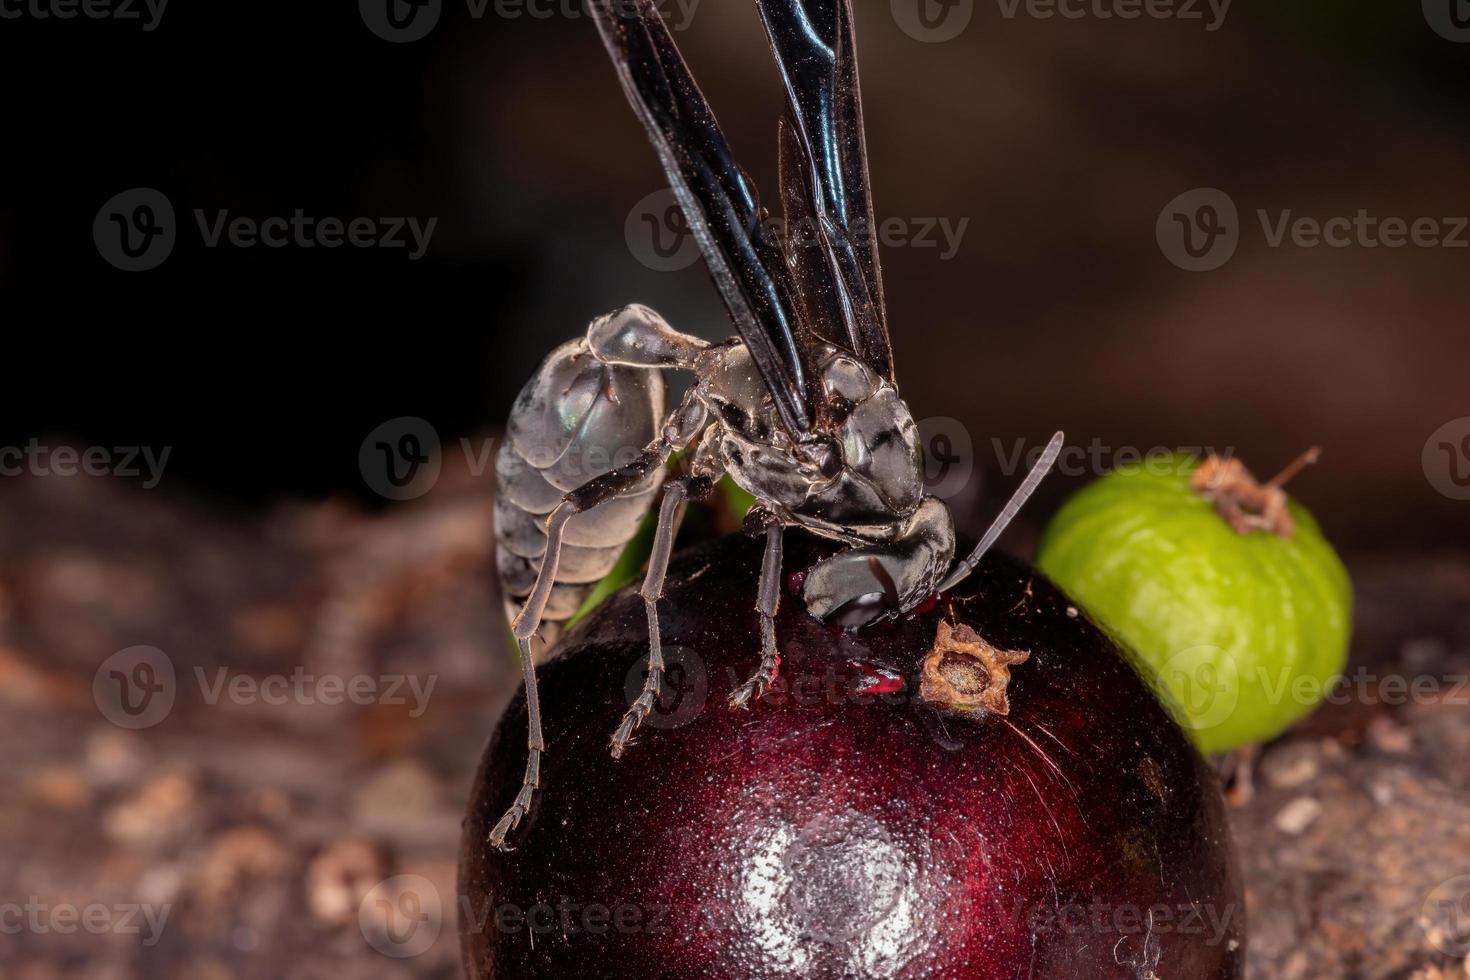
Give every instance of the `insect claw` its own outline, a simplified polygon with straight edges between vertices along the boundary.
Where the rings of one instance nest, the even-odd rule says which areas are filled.
[[[634,741],[630,733],[626,734],[619,732],[614,735],[610,742],[610,755],[615,759],[620,759],[624,754],[628,747],[632,745]]]
[[[514,805],[504,814],[491,831],[488,837],[489,845],[498,850],[514,850],[506,844],[506,839],[510,832],[518,825],[523,814],[519,798]]]
[[[749,710],[749,702],[753,699],[758,700],[765,691],[767,686],[767,678],[763,672],[749,679],[733,692],[729,697],[730,706],[736,709]]]
[[[641,721],[641,716],[635,716],[632,709],[629,710],[610,739],[610,754],[615,759],[619,759],[633,742],[633,735]]]
[[[643,689],[624,714],[610,741],[610,753],[614,759],[620,758],[632,740],[632,735],[652,711],[656,703],[663,670],[662,660],[658,659],[656,666],[651,667],[646,677]]]
[[[521,788],[511,805],[489,833],[488,840],[491,846],[500,850],[509,850],[505,843],[508,835],[530,811],[540,780],[540,759],[545,746],[539,743],[539,728],[538,730],[538,742],[529,747],[526,773],[523,779]]]

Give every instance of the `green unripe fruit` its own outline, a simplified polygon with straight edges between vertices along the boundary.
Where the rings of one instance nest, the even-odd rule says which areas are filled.
[[[1351,627],[1352,588],[1346,570],[1309,513],[1279,488],[1295,467],[1262,486],[1237,461],[1154,455],[1138,465],[1123,467],[1084,488],[1067,501],[1044,532],[1037,566],[1138,653],[1179,720],[1204,752],[1220,752],[1275,737],[1324,698],[1345,663]]]

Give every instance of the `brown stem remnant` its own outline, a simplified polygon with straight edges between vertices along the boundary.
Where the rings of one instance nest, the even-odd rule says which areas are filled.
[[[934,644],[922,665],[919,692],[921,699],[937,708],[961,712],[994,712],[1007,716],[1010,707],[1006,691],[1010,681],[1010,667],[1024,663],[1030,656],[1029,651],[1006,651],[995,648],[964,623],[953,627],[946,621],[940,620]]]
[[[1213,504],[1217,512],[1238,535],[1254,531],[1265,531],[1287,540],[1295,533],[1283,485],[1304,467],[1317,461],[1321,447],[1311,447],[1265,484],[1260,484],[1239,459],[1211,455],[1196,469],[1191,478],[1191,488],[1203,498]]]

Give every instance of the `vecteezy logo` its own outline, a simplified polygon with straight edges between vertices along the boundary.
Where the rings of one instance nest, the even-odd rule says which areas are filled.
[[[1470,415],[1446,422],[1433,432],[1424,445],[1421,455],[1421,464],[1426,477],[1435,490],[1448,498],[1458,500],[1470,500]]]
[[[666,272],[683,270],[694,264],[700,258],[698,244],[674,192],[666,188],[645,196],[630,211],[625,224],[625,240],[630,251],[641,264],[655,271]]]
[[[1457,959],[1470,955],[1470,873],[1450,879],[1436,886],[1426,897],[1421,909],[1419,923],[1431,945],[1440,951]]]
[[[442,0],[359,0],[360,14],[366,26],[376,35],[384,40],[395,43],[406,43],[422,39],[436,26],[442,12]]]
[[[704,708],[708,694],[708,677],[703,661],[695,651],[681,646],[664,646],[662,651],[665,667],[661,677],[658,693],[652,710],[643,723],[650,727],[664,729],[678,728],[692,721]],[[625,679],[625,694],[630,705],[641,695],[648,673],[646,657],[640,655],[630,669]]]
[[[1461,43],[1470,42],[1470,0],[1422,0],[1422,10],[1428,24],[1436,33],[1450,41]]]
[[[1181,727],[1198,731],[1212,729],[1224,723],[1233,715],[1239,699],[1240,683],[1239,671],[1233,653],[1212,645],[1198,645],[1180,651],[1168,659],[1159,669],[1158,680],[1181,709],[1176,718]]]
[[[1197,188],[1179,195],[1165,205],[1156,222],[1156,239],[1163,254],[1173,264],[1188,271],[1208,271],[1219,268],[1234,255],[1240,236],[1240,227],[1235,203],[1226,193],[1214,188]]]
[[[101,256],[112,265],[125,271],[146,271],[159,265],[170,255],[176,240],[177,228],[173,208],[167,197],[156,189],[139,187],[119,193],[105,203],[94,218],[93,229],[94,242]]]
[[[924,463],[924,483],[926,493],[947,500],[964,490],[968,486],[974,470],[974,451],[968,430],[959,420],[949,417],[930,417],[919,421],[918,428]]]
[[[407,874],[392,877],[377,884],[364,897],[359,907],[359,927],[368,944],[384,955],[396,958],[406,958],[422,954],[436,942],[442,928],[443,910],[439,893],[431,881],[419,875]]]
[[[953,39],[965,30],[974,14],[974,0],[890,0],[891,13],[895,22],[906,35],[923,43],[938,43]]]
[[[157,647],[142,645],[121,650],[107,658],[94,674],[93,699],[100,713],[110,722],[120,727],[134,730],[148,728],[161,722],[171,711],[176,696],[176,677],[171,659]]]
[[[423,418],[407,416],[390,420],[373,429],[362,442],[358,457],[360,472],[370,488],[381,496],[394,500],[407,500],[422,496],[436,484],[441,470],[440,442],[435,428]]]

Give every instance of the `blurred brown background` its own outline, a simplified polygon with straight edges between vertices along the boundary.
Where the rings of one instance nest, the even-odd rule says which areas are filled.
[[[550,348],[618,304],[646,301],[681,328],[716,338],[730,329],[701,265],[661,272],[643,220],[663,182],[588,21],[571,1],[474,7],[449,0],[424,38],[398,44],[374,33],[372,5],[167,7],[152,29],[118,18],[16,16],[0,24],[9,152],[0,156],[0,280],[8,352],[0,447],[166,448],[162,478],[65,476],[29,463],[0,479],[0,728],[11,764],[0,777],[0,895],[50,908],[140,904],[173,910],[156,943],[117,929],[0,931],[0,975],[40,978],[454,976],[452,863],[462,802],[482,741],[513,684],[490,567],[490,476],[477,465],[519,386]],[[1470,32],[1452,27],[1464,0],[1408,5],[1320,1],[1174,5],[1175,16],[1106,17],[1118,4],[1068,5],[1082,17],[1037,17],[1035,4],[926,1],[927,28],[913,0],[855,0],[877,217],[902,220],[902,241],[882,251],[900,383],[917,417],[959,420],[980,476],[954,502],[970,528],[1015,477],[1004,459],[1059,429],[1102,462],[1154,446],[1231,448],[1264,476],[1313,443],[1327,451],[1293,486],[1348,557],[1360,595],[1355,665],[1453,678],[1470,662],[1470,407],[1468,82]],[[1262,794],[1236,815],[1251,883],[1257,977],[1463,977],[1466,952],[1418,920],[1434,882],[1470,871],[1463,759],[1470,741],[1463,703],[1333,708],[1265,757]],[[665,9],[742,162],[773,201],[778,84],[749,2],[688,1]],[[428,249],[206,246],[192,211],[209,215],[436,218]],[[194,670],[251,680],[294,675],[434,678],[428,705],[209,702]],[[104,201],[138,186],[158,189],[174,207],[178,240],[157,269],[127,273],[109,264],[92,228]],[[403,415],[424,419],[443,446],[440,479],[416,500],[386,500],[358,455],[369,432]],[[138,731],[112,723],[92,688],[107,657],[141,644],[159,648],[176,674],[173,709]],[[371,889],[396,875],[416,875],[442,898],[439,939],[413,957],[383,954]],[[1268,219],[1425,218],[1460,246],[1272,243]],[[1181,269],[1173,213],[1199,217],[1199,187],[1219,190],[1238,213],[1224,228],[1235,252],[1206,272]],[[1048,482],[1010,544],[1019,551],[1064,495],[1096,474],[1090,462]]]

